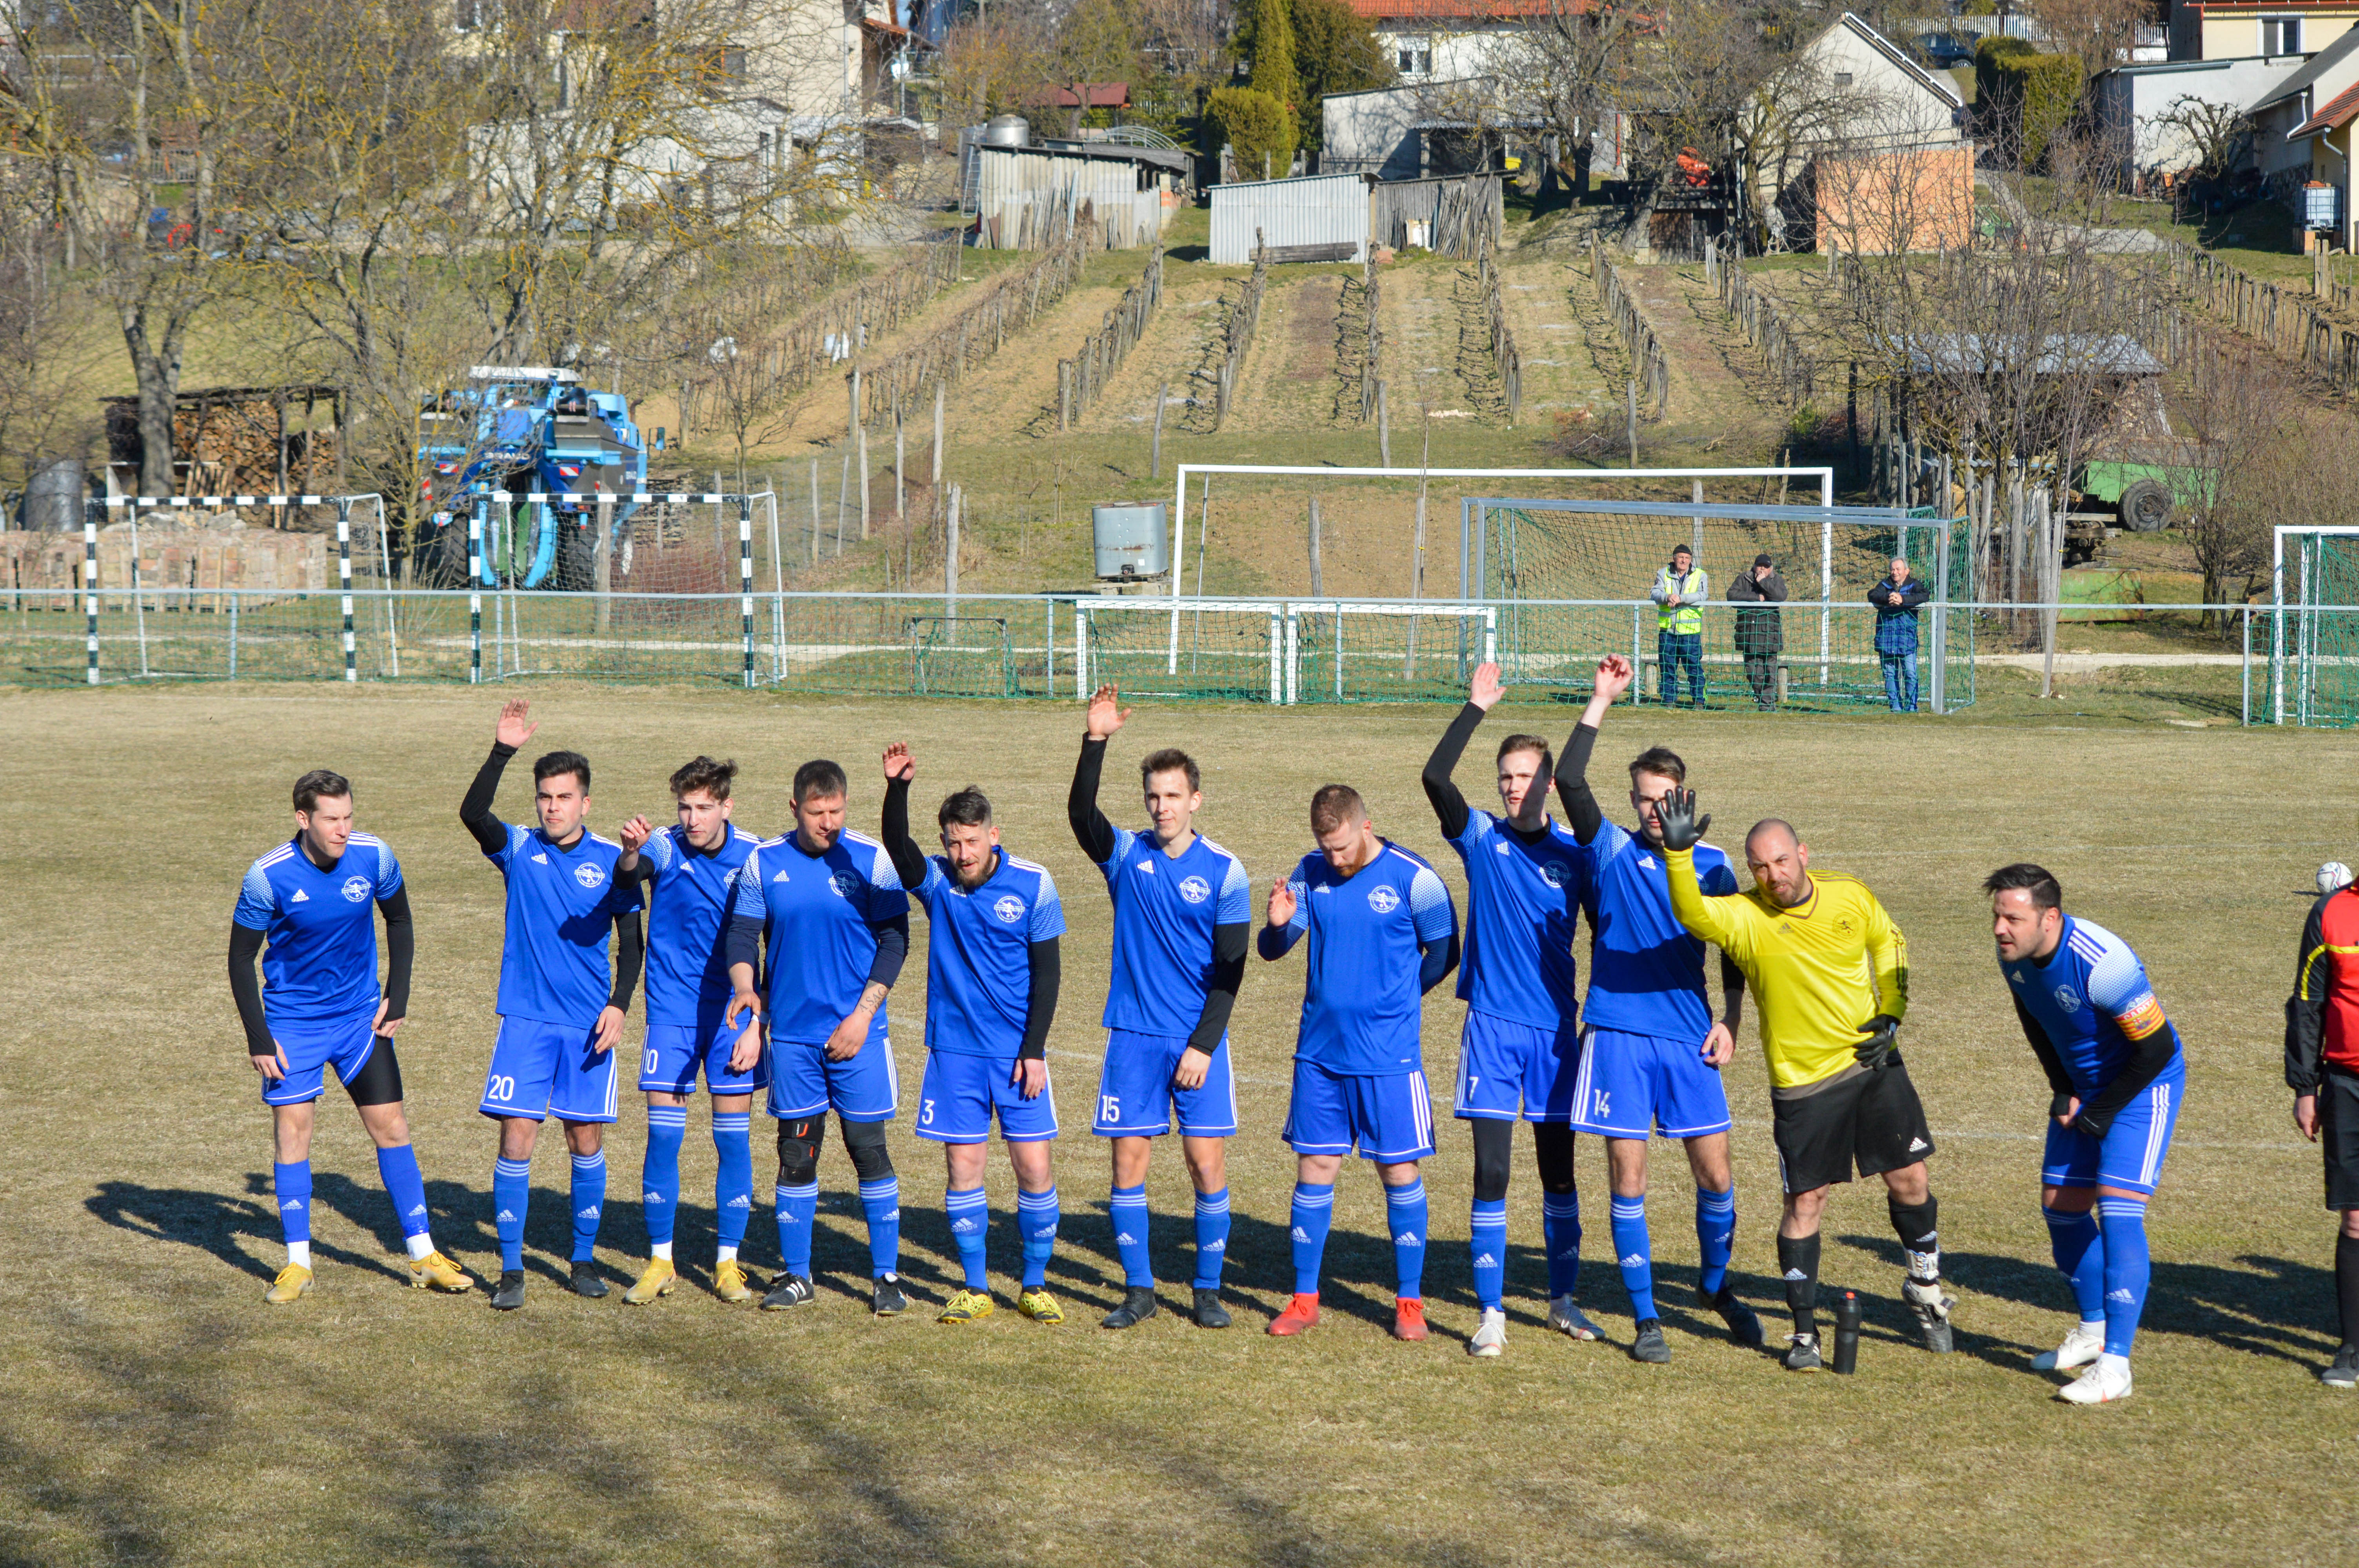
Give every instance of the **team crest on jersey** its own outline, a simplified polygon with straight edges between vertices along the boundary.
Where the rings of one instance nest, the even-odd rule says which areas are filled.
[[[838,896],[849,899],[859,887],[862,880],[856,872],[847,870],[835,871],[830,880],[830,885]]]
[[[2082,999],[2069,984],[2060,984],[2054,989],[2053,996],[2059,1006],[2067,1011],[2076,1011],[2082,1007]]]
[[[1180,881],[1179,891],[1185,901],[1192,904],[1204,903],[1211,895],[1212,890],[1208,881],[1200,876],[1190,875]]]
[[[1023,900],[1012,893],[1002,896],[993,906],[995,914],[1005,924],[1014,925],[1022,919],[1026,912],[1026,905]]]
[[[372,884],[366,878],[356,875],[347,879],[342,885],[342,892],[348,901],[355,903],[365,903],[371,891]]]
[[[576,867],[573,873],[576,881],[586,889],[596,889],[605,881],[605,873],[596,864],[585,861]]]
[[[1552,889],[1561,890],[1571,876],[1569,869],[1562,861],[1551,860],[1539,865],[1539,874],[1543,881]]]
[[[1372,910],[1380,914],[1389,914],[1398,906],[1400,901],[1397,892],[1389,886],[1380,885],[1371,890],[1368,895],[1368,903]]]

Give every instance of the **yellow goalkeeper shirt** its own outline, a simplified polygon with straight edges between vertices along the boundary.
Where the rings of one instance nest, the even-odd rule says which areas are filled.
[[[1791,1089],[1819,1083],[1854,1065],[1864,1023],[1878,1012],[1900,1019],[1907,1008],[1907,952],[1903,936],[1872,892],[1850,876],[1812,871],[1810,898],[1792,908],[1780,907],[1760,888],[1732,895],[1706,896],[1699,887],[1691,850],[1665,853],[1671,910],[1689,932],[1718,946],[1745,974],[1758,1006],[1758,1024],[1774,1089]]]

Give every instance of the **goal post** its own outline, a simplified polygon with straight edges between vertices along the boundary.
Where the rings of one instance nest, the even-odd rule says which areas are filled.
[[[2270,649],[2268,665],[2270,722],[2279,725],[2348,727],[2359,723],[2359,525],[2279,525],[2273,528]]]

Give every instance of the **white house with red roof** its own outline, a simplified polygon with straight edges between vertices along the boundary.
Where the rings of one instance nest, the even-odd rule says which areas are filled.
[[[1536,17],[1546,16],[1560,0],[1350,0],[1353,8],[1368,25],[1405,83],[1420,84],[1490,75],[1513,64],[1511,43]]]

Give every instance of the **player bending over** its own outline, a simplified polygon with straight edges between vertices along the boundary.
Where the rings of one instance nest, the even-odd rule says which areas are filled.
[[[1818,1371],[1821,1360],[1814,1317],[1821,1214],[1830,1185],[1876,1173],[1886,1181],[1889,1218],[1908,1259],[1904,1294],[1930,1351],[1951,1349],[1951,1308],[1940,1280],[1937,1210],[1924,1165],[1934,1146],[1923,1110],[1894,1042],[1908,1005],[1906,943],[1874,894],[1850,876],[1810,871],[1807,849],[1788,824],[1772,817],[1755,825],[1745,843],[1755,888],[1745,894],[1707,895],[1699,883],[1695,848],[1710,818],[1697,819],[1693,792],[1675,786],[1657,803],[1671,907],[1688,932],[1715,944],[1741,968],[1760,1006],[1760,1030],[1773,1090],[1773,1130],[1786,1194],[1777,1248],[1795,1327],[1785,1363],[1791,1371]]]
[[[2348,1390],[2359,1385],[2359,890],[2346,880],[2316,901],[2304,925],[2294,991],[2288,1003],[2284,1078],[2294,1093],[2293,1119],[2302,1137],[2323,1143],[2326,1207],[2338,1213],[2340,1223],[2334,1255],[2341,1345],[2331,1364],[2319,1376],[2327,1388]]]
[[[844,827],[849,782],[839,763],[815,759],[799,766],[794,777],[795,830],[757,845],[735,877],[726,958],[734,994],[725,1011],[729,1027],[745,1020],[736,1060],[767,1031],[768,1114],[777,1120],[778,1168],[774,1197],[782,1270],[761,1305],[782,1311],[812,1301],[811,1260],[818,1193],[816,1169],[829,1108],[834,1109],[857,1180],[871,1249],[872,1311],[894,1316],[908,1307],[898,1279],[899,1194],[885,1129],[897,1115],[897,1078],[885,1005],[908,946],[908,899],[882,843]],[[755,993],[755,967],[766,928],[767,1006]]]
[[[937,815],[944,854],[928,859],[908,833],[908,795],[916,769],[907,745],[896,743],[883,754],[887,783],[882,835],[902,885],[914,893],[930,919],[926,1024],[927,1056],[916,1135],[945,1144],[948,1216],[963,1269],[964,1285],[938,1316],[945,1324],[973,1323],[995,1311],[987,1273],[988,1206],[984,1184],[988,1139],[995,1113],[1016,1174],[1023,1264],[1019,1313],[1044,1325],[1062,1323],[1062,1311],[1045,1287],[1045,1271],[1054,1250],[1060,1211],[1049,1149],[1059,1130],[1044,1048],[1059,995],[1063,916],[1057,889],[1046,868],[1004,852],[988,800],[972,785],[946,796]]]
[[[1237,858],[1193,829],[1202,800],[1199,765],[1182,751],[1150,752],[1139,764],[1147,833],[1115,828],[1095,804],[1107,742],[1129,717],[1113,685],[1099,687],[1087,709],[1085,734],[1069,799],[1069,819],[1078,843],[1103,875],[1114,907],[1113,955],[1103,1026],[1108,1033],[1093,1131],[1110,1140],[1113,1169],[1110,1211],[1125,1279],[1125,1301],[1102,1321],[1105,1328],[1126,1328],[1157,1313],[1145,1184],[1153,1139],[1171,1131],[1175,1111],[1195,1196],[1194,1318],[1201,1327],[1226,1327],[1232,1320],[1219,1299],[1230,1226],[1224,1141],[1237,1131],[1237,1111],[1226,1030],[1243,974],[1250,931],[1248,876]]]
[[[2112,1402],[2133,1392],[2128,1359],[2148,1289],[2150,1265],[2144,1214],[2159,1179],[2185,1089],[2186,1067],[2176,1029],[2163,1013],[2139,958],[2119,936],[2061,911],[2060,883],[2040,866],[2018,862],[1992,872],[1983,885],[1992,901],[1997,958],[2024,1031],[2053,1091],[2041,1171],[2041,1201],[2056,1261],[2071,1281],[2081,1316],[2058,1350],[2033,1358],[2037,1370],[2088,1369],[2057,1394],[2076,1405]]]
[[[1728,1141],[1731,1121],[1721,1071],[1732,1057],[1742,1012],[1745,977],[1723,951],[1719,965],[1723,1011],[1715,1022],[1707,994],[1703,941],[1680,926],[1658,862],[1664,849],[1658,806],[1665,794],[1685,783],[1685,763],[1669,748],[1650,747],[1628,765],[1635,831],[1606,822],[1585,775],[1603,719],[1633,679],[1629,662],[1616,655],[1600,662],[1591,700],[1567,744],[1555,778],[1580,851],[1593,934],[1582,1053],[1572,1093],[1572,1127],[1607,1139],[1613,1242],[1636,1324],[1630,1355],[1644,1363],[1667,1363],[1670,1354],[1656,1307],[1647,1207],[1648,1139],[1656,1132],[1682,1140],[1696,1185],[1695,1227],[1699,1247],[1698,1303],[1718,1311],[1737,1344],[1758,1347],[1765,1340],[1758,1319],[1726,1282],[1736,1216]],[[1723,852],[1700,842],[1690,850],[1701,889],[1711,895],[1734,894],[1737,886]]]
[[[608,1292],[592,1260],[607,1184],[602,1128],[618,1119],[614,1048],[644,958],[636,886],[616,876],[622,846],[586,830],[591,775],[587,759],[571,750],[548,752],[535,762],[537,829],[501,822],[491,810],[506,763],[538,730],[521,698],[504,704],[494,746],[462,800],[460,819],[506,880],[505,937],[497,1000],[499,1028],[478,1109],[501,1124],[492,1195],[504,1269],[491,1304],[505,1311],[524,1303],[523,1240],[530,1191],[530,1162],[541,1121],[552,1113],[563,1123],[571,1160],[571,1288],[593,1299]],[[609,935],[620,937],[611,963]]]
[[[274,1305],[293,1303],[311,1285],[310,1146],[325,1067],[332,1064],[376,1147],[380,1174],[405,1237],[411,1286],[464,1292],[473,1287],[469,1276],[433,1247],[420,1169],[410,1142],[394,1036],[405,1016],[414,951],[414,929],[400,869],[388,845],[354,829],[352,788],[343,776],[321,768],[307,773],[293,786],[296,836],[252,862],[234,908],[228,966],[230,985],[274,1127],[274,1188],[288,1256],[264,1299]],[[383,914],[391,959],[383,991],[378,985],[375,919]],[[262,957],[263,985],[255,981],[256,957]]]
[[[1298,1180],[1290,1209],[1296,1289],[1289,1304],[1267,1327],[1271,1336],[1297,1336],[1318,1321],[1321,1265],[1341,1159],[1355,1149],[1375,1165],[1386,1192],[1397,1273],[1396,1337],[1419,1341],[1429,1335],[1420,1294],[1429,1208],[1418,1162],[1434,1152],[1430,1092],[1420,1059],[1421,997],[1450,974],[1460,956],[1454,912],[1442,881],[1424,859],[1375,835],[1361,796],[1348,785],[1328,784],[1313,795],[1309,816],[1318,849],[1272,888],[1256,946],[1264,960],[1278,960],[1307,935],[1309,954],[1288,1120],[1283,1136],[1298,1154]]]
[[[1597,1331],[1573,1303],[1579,1271],[1579,1227],[1571,1099],[1578,1060],[1578,972],[1572,948],[1586,892],[1582,851],[1572,834],[1545,815],[1552,762],[1546,741],[1515,733],[1500,741],[1495,761],[1500,815],[1471,809],[1451,777],[1469,739],[1505,692],[1496,664],[1475,670],[1468,698],[1425,764],[1421,781],[1445,836],[1466,869],[1470,903],[1455,994],[1466,1002],[1454,1114],[1471,1123],[1475,1160],[1470,1242],[1481,1319],[1468,1350],[1480,1357],[1502,1355],[1506,1330],[1506,1197],[1516,1117],[1533,1123],[1534,1152],[1543,1190],[1543,1238],[1547,1248],[1550,1324],[1577,1338],[1597,1338]]]
[[[752,854],[756,839],[733,827],[731,790],[737,765],[700,755],[669,776],[678,822],[658,831],[641,815],[623,825],[617,876],[648,885],[644,1049],[638,1086],[647,1098],[648,1128],[641,1184],[651,1260],[623,1299],[640,1305],[669,1292],[674,1286],[673,1233],[679,1195],[679,1154],[685,1137],[688,1097],[695,1093],[700,1069],[712,1097],[712,1134],[717,1152],[715,1206],[718,1239],[712,1288],[723,1301],[744,1302],[753,1294],[739,1256],[751,1206],[750,1099],[768,1080],[758,1037],[742,1042],[723,1018],[732,989],[723,946],[734,873]]]

